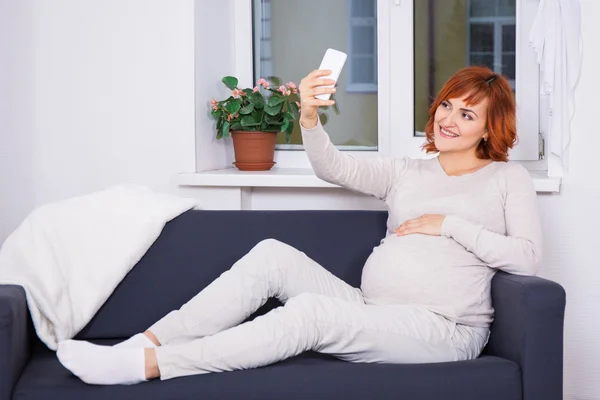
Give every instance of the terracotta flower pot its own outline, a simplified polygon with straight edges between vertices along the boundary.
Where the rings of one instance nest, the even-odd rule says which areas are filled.
[[[276,162],[273,162],[277,133],[273,132],[245,131],[232,131],[231,134],[233,140],[235,160],[234,164],[240,171],[263,171],[270,170]]]

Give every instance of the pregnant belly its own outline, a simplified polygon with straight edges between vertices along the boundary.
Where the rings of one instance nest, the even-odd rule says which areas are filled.
[[[382,244],[375,248],[365,264],[362,275],[361,289],[368,302],[375,304],[404,304],[437,305],[450,301],[466,290],[472,290],[483,285],[488,270],[481,260],[452,239],[445,237],[413,234],[400,237],[393,235],[387,237]]]

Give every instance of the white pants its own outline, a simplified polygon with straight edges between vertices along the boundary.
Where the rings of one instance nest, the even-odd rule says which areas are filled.
[[[487,340],[487,329],[458,325],[417,305],[397,305],[383,306],[367,305],[360,290],[345,283],[295,248],[271,238],[261,242],[206,288],[178,310],[172,312],[149,328],[162,345],[155,350],[162,379],[204,373],[237,370],[264,366],[310,350],[331,355],[350,362],[387,363],[421,363],[463,360],[477,358]],[[251,321],[239,325],[271,297],[279,299],[285,305]]]

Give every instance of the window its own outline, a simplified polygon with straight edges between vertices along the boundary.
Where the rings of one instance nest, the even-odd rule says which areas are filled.
[[[470,0],[468,6],[468,57],[470,65],[485,65],[496,72],[506,75],[513,88],[515,87],[515,76],[516,54],[515,48],[516,40],[516,17],[515,0]]]
[[[273,76],[272,47],[271,38],[271,0],[263,0],[260,2],[255,2],[254,23],[255,40],[254,47],[255,71],[260,71],[260,77],[268,77]],[[255,75],[255,81],[258,79]]]
[[[465,66],[478,65],[486,66],[496,72],[506,75],[515,90],[516,41],[515,28],[515,0],[468,0],[464,1],[425,2],[420,0],[415,6],[415,27],[414,31],[415,43],[415,136],[425,136],[423,129],[429,117],[428,108],[445,81],[457,70]]]
[[[348,46],[348,57],[347,61],[348,75],[348,83],[346,89],[349,92],[377,93],[377,87],[377,4],[376,0],[348,0],[350,13],[349,21]]]
[[[534,51],[528,46],[528,35],[537,10],[537,1],[513,0],[327,0],[284,1],[280,0],[235,0],[235,63],[237,76],[249,85],[260,77],[271,76],[298,83],[306,74],[318,66],[326,49],[331,47],[348,53],[348,60],[338,83],[338,91],[335,96],[339,113],[332,109],[322,110],[326,130],[336,147],[357,157],[367,156],[375,152],[397,156],[426,157],[421,148],[430,103],[447,79],[460,68],[470,65],[485,65],[509,77],[517,98],[517,111],[519,143],[510,155],[511,160],[538,160],[539,111],[538,68]],[[276,158],[279,167],[308,167],[309,163],[303,151],[300,132],[297,126],[290,145],[285,144],[282,134],[277,145]],[[310,29],[306,29],[306,21],[310,21]]]
[[[402,148],[411,148],[413,157],[425,156],[414,149],[425,135],[424,128],[429,116],[429,108],[433,100],[448,78],[459,69],[471,65],[482,65],[506,76],[516,94],[519,143],[510,154],[511,160],[537,160],[539,156],[538,144],[539,122],[538,69],[533,51],[528,45],[528,36],[537,6],[532,1],[512,0],[415,0],[411,2],[402,2],[402,7],[391,7],[397,10],[398,18],[407,18],[406,14],[413,14],[413,29],[408,29],[405,24],[398,27],[393,24],[391,37],[411,35],[414,39],[413,50],[413,68],[410,72],[404,60],[409,49],[404,42],[390,48],[392,60],[397,59],[397,66],[392,69],[402,75],[397,80],[393,74],[393,87],[407,87],[414,85],[414,98],[412,106],[401,100],[405,108],[414,110],[413,127],[406,123],[401,126],[401,131],[411,131],[416,139],[405,138],[397,146],[398,152]],[[517,13],[519,17],[521,26],[517,26]]]
[[[328,47],[347,52],[348,59],[337,86],[338,90],[334,97],[337,103],[336,107],[320,110],[321,118],[332,140],[340,149],[348,151],[365,152],[378,150],[377,50],[377,0],[331,0],[324,2],[317,0],[308,0],[300,2],[273,0],[252,0],[253,26],[253,80],[271,77],[275,85],[291,81],[298,83],[309,72],[318,67]],[[291,138],[291,144],[286,144],[283,135],[278,138],[277,151],[303,150],[300,128],[296,126]],[[310,21],[310,29],[306,29],[306,21]]]

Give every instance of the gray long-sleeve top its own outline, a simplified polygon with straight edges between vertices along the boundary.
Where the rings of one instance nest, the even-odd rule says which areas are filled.
[[[384,201],[389,211],[386,236],[370,255],[363,269],[361,287],[368,304],[410,304],[423,306],[457,323],[479,327],[488,327],[494,318],[491,301],[491,280],[498,269],[515,274],[532,275],[537,273],[540,263],[542,236],[536,194],[531,177],[525,168],[515,163],[494,162],[473,173],[457,176],[446,175],[437,158],[425,160],[379,156],[358,159],[337,150],[319,122],[313,129],[302,128],[303,142],[308,157],[317,176],[322,179],[349,189],[376,197]],[[424,214],[440,214],[445,216],[440,236],[413,234],[397,237],[394,232],[401,223]]]

